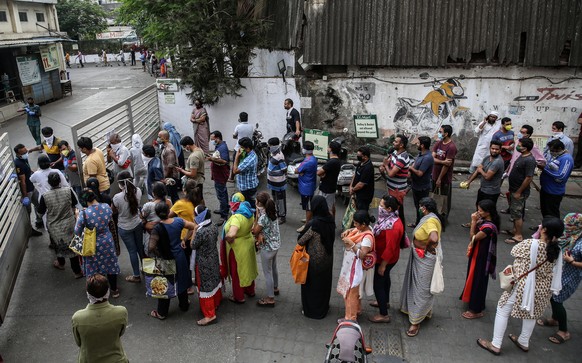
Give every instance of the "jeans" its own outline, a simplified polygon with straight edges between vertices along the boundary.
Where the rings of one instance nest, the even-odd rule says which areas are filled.
[[[422,214],[419,211],[419,201],[424,198],[429,196],[430,192],[430,189],[422,190],[414,190],[413,188],[412,192],[413,196],[413,200],[415,208],[416,219],[415,224],[418,224],[421,218],[422,218]]]
[[[272,197],[276,207],[277,212],[277,216],[281,218],[285,218],[286,216],[286,190],[282,190],[278,191],[272,190]]]
[[[515,304],[517,289],[514,289],[512,294],[507,301],[505,305],[501,307],[497,307],[496,315],[494,325],[494,329],[492,343],[493,347],[500,349],[501,347],[506,328],[507,328],[508,320],[514,304]],[[523,346],[527,348],[529,345],[529,341],[536,323],[534,319],[523,319],[521,333],[518,338],[518,342]]]
[[[219,202],[220,206],[219,208],[220,212],[220,216],[224,219],[227,219],[229,214],[228,193],[226,184],[216,183],[215,184],[215,190],[217,194],[217,198]]]
[[[29,125],[29,130],[36,143],[37,146],[40,146],[42,142],[41,139],[40,132],[41,130],[40,123],[37,125]]]
[[[549,301],[551,302],[552,312],[552,319],[553,319],[557,321],[559,325],[559,330],[563,332],[567,332],[568,331],[567,324],[567,312],[562,303],[555,302],[553,298]]]
[[[540,206],[542,217],[549,216],[554,216],[560,219],[560,206],[563,196],[564,195],[555,195],[547,193],[540,189]]]
[[[125,230],[121,228],[118,228],[119,237],[122,239],[127,249],[129,254],[133,272],[133,276],[140,276],[140,259],[146,257],[144,256],[143,237],[143,228],[141,222],[132,230]]]
[[[252,205],[250,206],[254,209],[256,208],[255,204],[255,200],[257,192],[257,188],[251,188],[253,189],[248,189],[244,191],[240,191],[243,196],[245,197],[245,201],[247,201]]]
[[[383,276],[378,274],[379,263],[375,266],[373,286],[374,288],[374,293],[378,302],[380,313],[381,315],[386,316],[388,315],[388,307],[390,295],[391,282],[390,275],[390,270],[394,267],[396,263],[387,265]]]
[[[277,254],[277,250],[273,251],[267,251],[263,248],[260,252],[261,262],[262,267],[266,282],[266,292],[268,297],[273,299],[274,295],[274,291],[278,286],[278,273],[276,260]]]
[[[82,271],[80,265],[79,256],[69,258],[72,271],[76,274],[80,274]],[[66,261],[64,257],[57,257],[58,264],[61,266],[64,266]]]

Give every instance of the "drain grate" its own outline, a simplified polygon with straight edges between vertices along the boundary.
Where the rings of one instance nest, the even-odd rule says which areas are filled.
[[[403,358],[403,353],[401,335],[399,330],[386,328],[372,327],[369,335],[374,357],[375,356],[390,356]]]

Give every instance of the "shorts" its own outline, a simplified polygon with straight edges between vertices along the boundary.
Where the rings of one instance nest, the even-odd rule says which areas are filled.
[[[527,197],[528,196],[524,196],[523,195],[521,199],[517,199],[514,197],[512,192],[510,192],[510,201],[509,203],[510,215],[513,220],[523,219],[524,215],[525,208],[525,204]]]
[[[328,209],[331,211],[335,206],[335,193],[325,193],[320,190],[318,190],[316,195],[324,197],[328,206]]]
[[[301,203],[302,209],[306,211],[310,211],[311,209],[311,201],[313,197],[314,196],[307,196],[301,195]]]

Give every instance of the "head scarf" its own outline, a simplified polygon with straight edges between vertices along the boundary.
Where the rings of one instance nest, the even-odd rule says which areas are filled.
[[[379,205],[378,210],[378,222],[374,225],[373,230],[374,236],[378,236],[381,232],[385,230],[389,230],[393,229],[394,223],[398,220],[399,216],[398,211],[389,211]]]
[[[562,249],[572,249],[575,245],[578,240],[582,237],[582,213],[570,213],[565,216],[563,220],[564,224],[564,231],[562,236],[558,239],[558,243]]]
[[[328,205],[324,197],[320,196],[314,196],[311,202],[311,210],[314,215],[304,230],[306,231],[310,228],[321,236],[321,241],[327,253],[332,255],[333,251],[333,246],[335,238],[335,221],[332,215],[330,214]]]
[[[164,130],[168,131],[170,138],[169,142],[170,141],[174,147],[178,156],[182,154],[182,147],[180,144],[181,136],[170,122],[165,122],[163,126]]]
[[[231,197],[231,201],[229,203],[230,208],[233,213],[237,211],[241,203],[245,201],[245,198],[243,194],[239,192],[237,192]]]
[[[499,112],[495,111],[492,111],[488,114],[491,115],[499,117]]]
[[[138,134],[133,134],[132,139],[132,147],[141,151],[143,146],[143,141],[140,135]]]
[[[245,197],[239,192],[233,195],[231,199],[230,206],[233,214],[241,214],[248,219],[254,215],[255,209],[252,208],[249,202],[245,201]]]
[[[194,209],[195,215],[195,221],[198,226],[197,230],[199,230],[205,226],[206,226],[212,223],[211,216],[208,212],[209,210],[205,206],[202,205],[198,206]],[[201,210],[200,212],[199,210],[199,206]]]

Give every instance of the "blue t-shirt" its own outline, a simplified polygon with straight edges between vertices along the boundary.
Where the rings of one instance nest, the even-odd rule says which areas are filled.
[[[316,188],[317,174],[317,167],[318,163],[317,158],[311,155],[305,158],[304,160],[297,169],[300,174],[298,178],[298,185],[299,193],[304,196],[313,196]]]
[[[413,173],[411,173],[411,177],[412,181],[411,185],[412,189],[418,191],[422,191],[431,189],[432,185],[432,177],[431,172],[433,168],[434,164],[434,159],[430,151],[427,151],[423,154],[419,154],[414,163],[414,168],[418,170],[423,172],[423,176],[420,177]]]
[[[566,190],[566,183],[572,171],[574,162],[572,156],[566,152],[559,156],[551,158],[546,165],[540,176],[541,189],[546,193],[553,195],[564,195]]]

